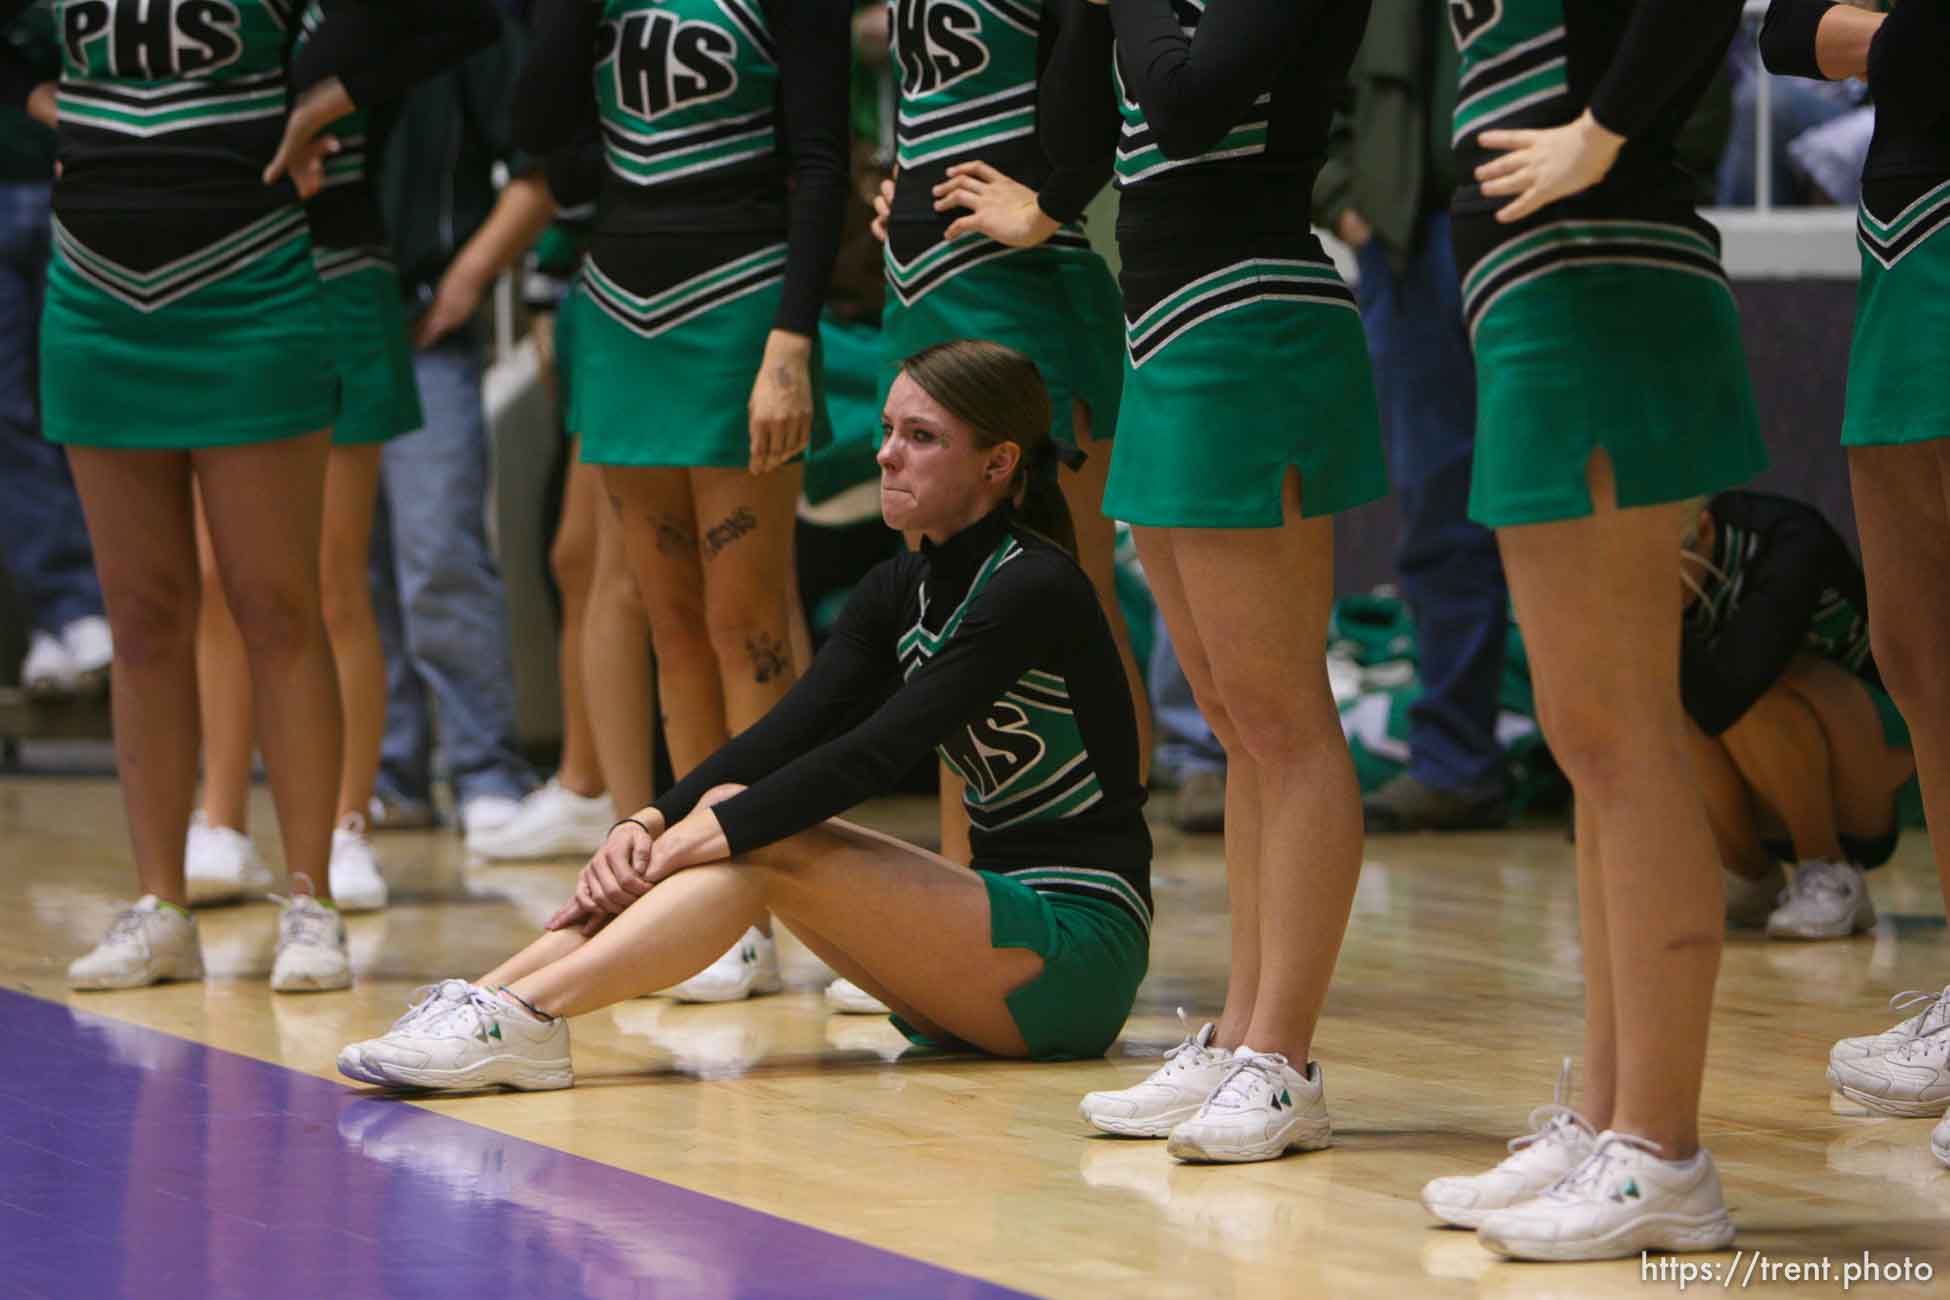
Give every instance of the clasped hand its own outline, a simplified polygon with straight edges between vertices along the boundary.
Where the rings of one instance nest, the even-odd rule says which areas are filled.
[[[645,825],[627,820],[614,828],[580,874],[574,895],[546,924],[548,930],[578,929],[586,936],[591,936],[661,881],[686,868],[722,860],[730,856],[728,843],[714,811],[702,806],[666,831],[653,814]]]

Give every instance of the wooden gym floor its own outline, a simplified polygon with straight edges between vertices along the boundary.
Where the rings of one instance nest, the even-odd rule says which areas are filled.
[[[342,1043],[384,1030],[416,984],[483,971],[527,939],[570,887],[574,865],[473,866],[452,833],[386,834],[376,841],[395,895],[388,912],[349,920],[358,987],[346,994],[270,995],[274,910],[258,903],[200,912],[209,981],[122,993],[70,995],[61,974],[133,892],[116,786],[100,778],[0,777],[0,1164],[0,1295],[727,1295],[1360,1296],[1635,1296],[1678,1288],[1630,1263],[1574,1266],[1494,1263],[1469,1234],[1432,1227],[1416,1197],[1428,1176],[1488,1167],[1550,1092],[1560,1056],[1578,1048],[1581,988],[1570,848],[1560,830],[1374,838],[1318,1046],[1337,1132],[1333,1149],[1250,1167],[1179,1167],[1154,1143],[1094,1137],[1075,1116],[1081,1092],[1138,1080],[1180,1035],[1173,1008],[1209,1018],[1224,993],[1226,923],[1219,840],[1159,830],[1153,969],[1123,1040],[1108,1061],[1034,1066],[959,1059],[895,1061],[905,1043],[883,1020],[825,1014],[818,968],[789,945],[786,995],[717,1008],[641,999],[575,1022],[577,1088],[561,1093],[393,1102],[338,1077],[332,1059]],[[1850,942],[1798,946],[1731,937],[1719,990],[1704,1120],[1748,1254],[1768,1265],[1829,1259],[1832,1280],[1779,1286],[1781,1294],[1838,1294],[1843,1263],[1911,1264],[1911,1281],[1872,1294],[1950,1294],[1950,1173],[1930,1159],[1927,1122],[1833,1117],[1821,1071],[1832,1039],[1886,1027],[1890,993],[1950,982],[1950,949],[1927,843],[1914,834],[1873,882],[1882,923]],[[925,832],[932,806],[908,800],[874,806],[866,819],[893,831]],[[256,838],[276,861],[269,800],[258,791]]]

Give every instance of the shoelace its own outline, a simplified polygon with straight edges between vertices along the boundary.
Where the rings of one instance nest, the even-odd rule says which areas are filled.
[[[120,913],[112,922],[103,942],[105,946],[121,941],[134,941],[146,951],[148,947],[147,933],[143,923],[145,912],[136,908],[129,908]]]
[[[1888,1002],[1889,1010],[1899,1012],[1913,1010],[1913,1014],[1904,1019],[1917,1021],[1915,1027],[1909,1031],[1912,1036],[1919,1036],[1950,1025],[1950,985],[1938,992],[1924,990],[1909,990],[1892,996]]]
[[[1817,895],[1834,898],[1846,897],[1853,892],[1852,868],[1841,862],[1821,860],[1802,865],[1797,871],[1793,881],[1782,897],[1783,903],[1798,897]]]
[[[336,914],[307,895],[287,897],[271,895],[282,907],[280,919],[280,945],[298,944],[310,946],[329,946],[335,937]]]
[[[1209,1045],[1202,1045],[1197,1042],[1184,1008],[1180,1007],[1176,1010],[1181,1026],[1186,1032],[1183,1041],[1166,1051],[1163,1056],[1162,1073],[1175,1074],[1196,1065],[1200,1057],[1213,1050]]]
[[[1567,1138],[1576,1131],[1590,1132],[1589,1124],[1569,1103],[1573,1070],[1573,1058],[1565,1057],[1562,1061],[1552,1103],[1535,1107],[1527,1120],[1533,1132],[1510,1140],[1507,1145],[1510,1152],[1515,1155],[1540,1144],[1557,1140],[1560,1135]]]
[[[434,984],[424,985],[414,990],[408,1002],[408,1010],[397,1019],[392,1027],[394,1031],[407,1027],[433,1010],[439,1004],[459,997],[462,989],[470,987],[464,980],[448,979]]]
[[[1587,1198],[1594,1194],[1604,1194],[1604,1184],[1615,1160],[1628,1150],[1635,1150],[1663,1159],[1663,1149],[1658,1143],[1629,1134],[1607,1133],[1584,1161],[1557,1181],[1544,1195],[1561,1200]]]
[[[1283,1086],[1280,1071],[1290,1067],[1289,1057],[1276,1053],[1255,1053],[1245,1056],[1235,1056],[1220,1083],[1205,1104],[1208,1109],[1240,1109],[1250,1104],[1252,1087],[1255,1082],[1275,1090]]]
[[[450,1000],[427,1015],[416,1031],[431,1037],[457,1031],[462,1037],[477,1037],[487,1032],[488,1027],[501,1019],[506,1009],[492,993],[471,987],[465,996]]]

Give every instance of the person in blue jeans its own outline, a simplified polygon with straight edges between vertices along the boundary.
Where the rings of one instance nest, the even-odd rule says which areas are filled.
[[[415,329],[415,367],[426,427],[385,444],[372,554],[374,602],[387,662],[388,715],[372,823],[377,830],[430,824],[434,719],[463,829],[477,832],[503,824],[536,781],[515,743],[513,673],[505,588],[485,536],[490,454],[482,388],[486,339],[476,311],[496,271],[536,237],[554,213],[545,180],[512,147],[508,106],[522,53],[519,27],[505,18],[502,42],[414,89],[404,102],[381,168],[381,195]],[[498,195],[492,177],[498,163],[515,177]]]
[[[1509,820],[1505,775],[1495,727],[1508,617],[1508,597],[1494,536],[1467,519],[1475,425],[1474,367],[1464,326],[1447,209],[1457,179],[1450,134],[1459,63],[1442,6],[1415,0],[1375,0],[1363,48],[1352,73],[1353,103],[1337,120],[1330,159],[1315,189],[1315,218],[1357,251],[1360,273],[1357,291],[1378,389],[1391,472],[1404,520],[1396,559],[1399,582],[1416,625],[1422,693],[1411,708],[1408,768],[1363,799],[1366,823],[1373,830],[1490,828]]]
[[[1172,644],[1162,614],[1154,614],[1155,631],[1147,676],[1157,744],[1155,763],[1161,774],[1178,785],[1172,823],[1182,832],[1217,833],[1224,829],[1226,753],[1200,710]]]
[[[29,651],[21,667],[21,683],[38,694],[95,690],[104,685],[113,649],[83,513],[61,450],[41,438],[38,408],[38,335],[50,246],[50,205],[54,152],[53,133],[19,110],[0,110],[0,562],[10,578],[29,625]]]

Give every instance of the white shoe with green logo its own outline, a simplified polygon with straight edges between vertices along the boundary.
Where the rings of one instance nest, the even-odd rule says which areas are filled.
[[[1560,1072],[1553,1103],[1537,1107],[1530,1115],[1531,1134],[1510,1140],[1508,1156],[1492,1169],[1477,1175],[1440,1177],[1424,1185],[1422,1204],[1438,1219],[1453,1226],[1476,1229],[1488,1214],[1531,1200],[1581,1164],[1593,1150],[1598,1136],[1587,1121],[1569,1104],[1572,1062],[1566,1059]]]
[[[1713,1160],[1704,1148],[1685,1161],[1663,1160],[1657,1143],[1608,1130],[1600,1135],[1589,1156],[1576,1168],[1535,1198],[1484,1216],[1478,1230],[1479,1241],[1490,1251],[1515,1259],[1563,1261],[1627,1258],[1645,1251],[1706,1252],[1723,1250],[1735,1236]]]
[[[1331,1144],[1331,1122],[1325,1105],[1323,1076],[1317,1063],[1309,1063],[1305,1076],[1292,1069],[1287,1057],[1274,1053],[1259,1053],[1243,1045],[1236,1048],[1224,1078],[1193,1117],[1178,1124],[1168,1138],[1167,1153],[1185,1161],[1249,1162],[1275,1159],[1294,1149],[1307,1150],[1322,1148]]]
[[[703,971],[666,992],[681,1003],[715,1003],[741,1000],[754,996],[780,993],[783,989],[775,941],[753,926],[724,954]]]
[[[440,997],[432,1000],[421,1014],[405,1018],[384,1036],[349,1046],[340,1059],[356,1059],[366,1077],[375,1077],[389,1086],[444,1091],[471,1091],[501,1086],[521,1090],[555,1090],[574,1084],[567,1020],[537,1013],[503,990],[491,991],[470,987],[462,994],[443,983]]]

